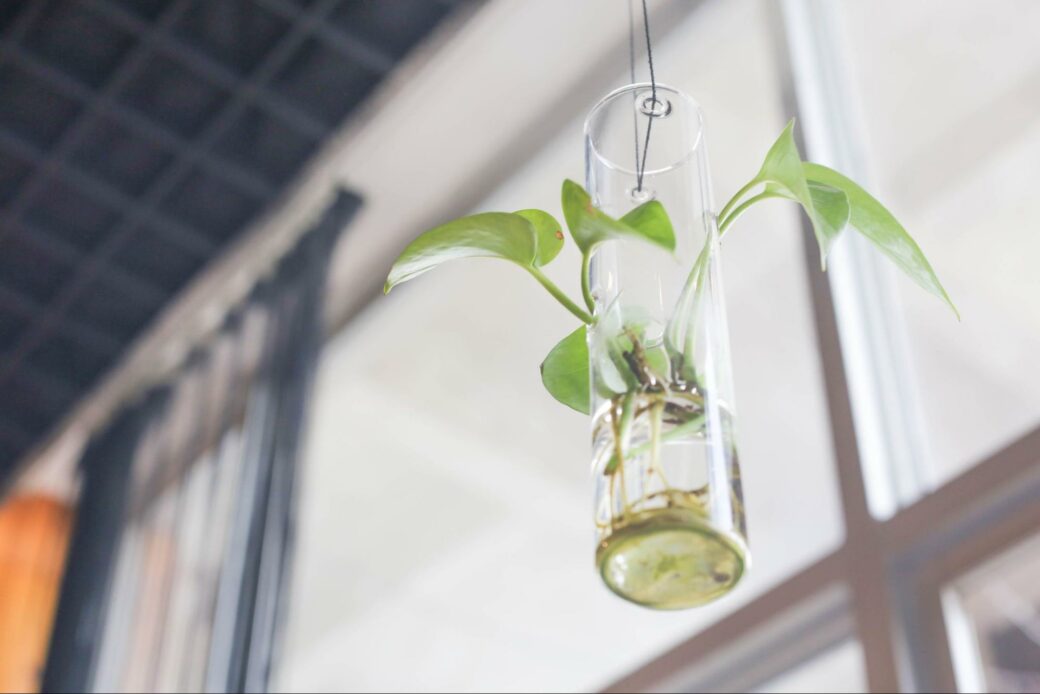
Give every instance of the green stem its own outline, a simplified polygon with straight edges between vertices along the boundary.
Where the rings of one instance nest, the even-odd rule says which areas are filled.
[[[769,191],[765,191],[748,199],[737,207],[727,216],[721,219],[719,226],[719,236],[722,237],[728,227],[738,218],[751,206],[761,200],[778,197],[785,197],[778,193]]]
[[[624,446],[627,445],[628,430],[631,425],[635,393],[629,392],[625,396],[620,408],[621,412],[619,417],[616,411],[618,407],[615,403],[614,410],[611,414],[614,438],[615,454],[613,459],[615,468],[610,472],[611,476],[616,469],[618,475],[621,493],[622,509],[622,517],[629,512],[629,505],[624,467]]]
[[[536,267],[528,267],[527,269],[544,288],[565,308],[585,324],[592,324],[593,320],[592,316],[577,305],[558,287]]]
[[[585,303],[590,313],[595,313],[595,303],[590,290],[590,264],[591,254],[586,252],[582,255],[581,278],[581,288]]]
[[[756,178],[751,181],[741,188],[726,204],[718,215],[718,219],[724,219],[728,213],[739,201],[745,194],[760,183]]]
[[[676,426],[658,437],[658,443],[665,443],[694,432],[703,427],[705,416],[702,414]],[[649,441],[632,448],[625,452],[625,456],[630,460],[649,451],[655,445],[655,441]],[[621,464],[613,458],[608,463],[605,469],[607,471],[618,468]]]
[[[650,411],[650,467],[651,471],[660,466],[660,414],[665,411],[665,403],[654,403]]]
[[[635,399],[638,391],[629,391],[622,398],[620,405],[615,404],[614,409],[621,408],[614,430],[614,436],[615,453],[604,470],[604,474],[611,475],[622,464],[624,457],[624,448],[628,442],[630,429],[635,415]],[[612,412],[612,417],[616,416]]]

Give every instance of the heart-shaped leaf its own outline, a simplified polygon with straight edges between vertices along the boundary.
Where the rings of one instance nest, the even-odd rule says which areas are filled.
[[[559,222],[550,214],[544,211],[536,209],[526,209],[515,212],[515,214],[525,218],[533,225],[535,231],[537,244],[537,254],[534,265],[544,266],[554,259],[562,249],[564,242],[564,235]]]
[[[548,392],[558,401],[584,414],[590,414],[590,389],[589,356],[586,327],[583,325],[555,345],[541,365],[541,375],[543,383]]]
[[[629,237],[642,238],[670,251],[675,249],[674,232],[662,205],[656,201],[649,201],[626,214],[623,220],[614,219],[594,206],[588,193],[578,183],[565,179],[561,193],[564,216],[571,234],[583,254],[588,254],[597,244],[611,240]]]
[[[533,267],[538,259],[537,235],[534,226],[526,217],[517,214],[491,212],[464,217],[426,231],[408,245],[393,264],[384,287],[384,292],[388,293],[394,286],[414,278],[450,260],[472,257],[494,257],[506,259],[525,267]]]
[[[670,250],[675,250],[675,234],[670,220],[663,205],[658,200],[651,200],[635,208],[620,219],[622,223],[635,230],[641,235],[657,245]]]
[[[952,309],[959,319],[959,313],[918,245],[889,211],[879,202],[857,184],[838,172],[818,164],[804,163],[805,174],[810,181],[843,191],[848,198],[850,209],[849,224],[869,240],[917,284],[943,301]]]

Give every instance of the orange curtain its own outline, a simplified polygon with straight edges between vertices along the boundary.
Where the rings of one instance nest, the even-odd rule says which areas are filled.
[[[52,622],[57,603],[70,526],[70,509],[62,502],[40,495],[23,495],[6,500],[0,507],[0,692],[38,692],[49,641]]]

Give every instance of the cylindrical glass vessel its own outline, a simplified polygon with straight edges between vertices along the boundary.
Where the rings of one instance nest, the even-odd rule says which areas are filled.
[[[695,101],[671,87],[656,85],[656,102],[649,84],[636,84],[613,91],[594,108],[586,122],[586,184],[595,205],[617,219],[650,198],[662,202],[677,236],[674,254],[639,238],[604,243],[592,258],[591,287],[596,306],[596,322],[589,332],[593,421],[593,465],[598,565],[606,585],[621,597],[649,607],[673,610],[703,604],[722,596],[735,586],[749,564],[742,494],[736,448],[728,338],[718,260],[718,241],[701,112]],[[637,173],[649,126],[651,130],[640,189]]]

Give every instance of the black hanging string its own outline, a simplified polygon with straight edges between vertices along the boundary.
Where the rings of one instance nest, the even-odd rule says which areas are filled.
[[[647,153],[653,121],[658,108],[658,101],[656,95],[656,82],[654,70],[647,6],[646,0],[642,0],[642,10],[651,88],[650,109],[639,107],[648,117],[646,132],[641,157],[638,136],[638,117],[634,115],[635,145],[635,154],[637,166],[637,183],[635,192],[642,192]],[[635,83],[634,23],[631,0],[629,4],[629,41],[630,75],[631,82]]]
[[[630,84],[635,84],[636,80],[635,63],[634,27],[635,25],[633,0],[627,0],[629,27],[628,37],[629,41],[629,62]],[[633,138],[635,154],[634,165],[637,171],[637,180],[642,179],[638,174],[640,158],[640,148],[638,126],[638,111],[633,108]]]

